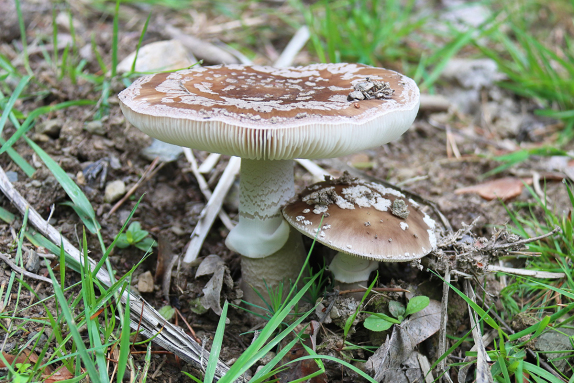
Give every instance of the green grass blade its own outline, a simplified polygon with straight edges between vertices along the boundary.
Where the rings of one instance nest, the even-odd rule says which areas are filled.
[[[499,329],[500,327],[492,318],[488,313],[469,298],[466,295],[451,284],[447,282],[437,273],[433,272],[436,276],[440,278],[443,282],[448,284],[450,288],[454,290],[468,305],[470,305],[473,310],[477,312],[480,317],[483,318],[486,323],[494,329]]]
[[[54,274],[49,266],[47,269],[53,282],[53,288],[59,305],[66,321],[69,325],[70,323],[69,330],[84,366],[86,369],[92,381],[96,383],[102,383],[97,370],[84,344],[84,341],[76,326],[74,324],[75,322],[61,287],[60,287]]]
[[[212,345],[208,362],[205,374],[204,383],[212,383],[214,378],[217,365],[222,346],[223,338],[225,330],[225,322],[227,318],[227,313],[229,305],[227,301],[225,301],[217,328]]]
[[[130,72],[132,73],[136,71],[135,70],[136,63],[143,40],[144,37],[147,30],[148,26],[151,16],[151,12],[150,11],[146,20],[142,31],[139,38],[136,48],[134,60],[133,60]]]
[[[130,294],[126,294],[126,301],[124,315],[124,325],[121,330],[120,337],[120,351],[118,361],[117,382],[122,383],[126,369],[129,355],[130,351],[130,325],[129,327],[130,319]],[[128,280],[126,284],[126,288],[130,286],[130,281]]]
[[[111,76],[112,78],[116,76],[117,67],[118,61],[118,47],[119,25],[119,12],[120,0],[117,0],[116,2],[114,14],[113,25],[112,48],[112,53]]]
[[[47,153],[31,140],[26,137],[25,138],[27,142],[41,159],[52,173],[67,194],[81,212],[80,218],[84,221],[87,221],[89,225],[92,222],[96,222],[96,217],[92,206],[80,188],[76,185],[59,165]],[[100,228],[99,223],[96,228]]]
[[[3,107],[3,112],[0,118],[0,134],[2,133],[3,129],[8,118],[16,101],[19,97],[21,93],[28,83],[32,76],[28,75],[21,78],[18,84],[11,95],[7,103]]]

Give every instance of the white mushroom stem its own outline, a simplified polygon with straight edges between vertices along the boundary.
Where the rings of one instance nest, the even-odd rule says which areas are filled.
[[[283,218],[280,211],[280,207],[294,196],[294,162],[290,160],[256,160],[242,159],[240,175],[240,190],[239,223],[229,234],[226,240],[227,247],[243,256],[242,261],[242,272],[244,292],[246,300],[254,302],[249,296],[257,297],[249,286],[256,287],[262,294],[266,290],[264,282],[270,287],[277,287],[280,281],[286,281],[288,287],[288,279],[295,280],[304,262],[305,254],[300,234],[293,229]]]
[[[378,262],[340,252],[336,254],[329,267],[329,269],[333,274],[337,284],[340,289],[351,289],[356,288],[367,283],[371,272],[378,269],[379,263]]]

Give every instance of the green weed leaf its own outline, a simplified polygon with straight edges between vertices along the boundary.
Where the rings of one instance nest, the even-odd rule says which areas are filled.
[[[420,311],[424,309],[430,304],[430,300],[428,297],[424,296],[416,296],[409,300],[408,304],[406,309],[405,316],[411,315]]]
[[[406,310],[405,311],[405,306],[401,303],[397,301],[390,301],[389,304],[389,311],[395,318],[400,319],[404,318]]]
[[[377,332],[384,331],[390,328],[393,324],[385,319],[376,315],[371,315],[365,319],[363,326],[368,329]]]

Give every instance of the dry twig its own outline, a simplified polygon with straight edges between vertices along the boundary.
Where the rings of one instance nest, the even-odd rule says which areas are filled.
[[[113,206],[106,216],[106,218],[112,215],[137,189],[148,177],[153,170],[157,165],[159,161],[159,157],[156,157],[148,167],[144,173],[133,187]]]
[[[0,260],[2,260],[15,271],[15,272],[20,273],[27,277],[45,282],[52,284],[52,280],[48,278],[29,272],[26,270],[18,266],[5,254],[0,253]]]

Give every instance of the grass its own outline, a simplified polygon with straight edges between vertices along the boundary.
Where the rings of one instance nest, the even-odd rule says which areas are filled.
[[[62,250],[31,229],[25,214],[17,239],[10,248],[18,264],[22,266],[25,241],[45,247],[58,256],[59,269],[48,269],[55,290],[51,296],[42,299],[22,276],[13,271],[7,285],[0,288],[0,302],[6,310],[0,312],[0,327],[8,338],[33,324],[39,331],[23,343],[12,364],[0,353],[12,381],[41,380],[48,369],[66,369],[76,380],[88,376],[94,382],[122,381],[128,369],[136,371],[130,347],[129,305],[121,305],[116,297],[129,288],[133,269],[108,288],[97,281],[94,274],[103,266],[114,276],[108,256],[127,227],[128,221],[110,245],[105,243],[92,204],[64,170],[43,148],[27,137],[39,118],[68,108],[93,109],[92,119],[104,119],[113,107],[108,101],[117,81],[128,85],[136,73],[117,74],[121,1],[96,3],[110,8],[113,19],[111,53],[102,52],[92,36],[91,46],[99,72],[89,73],[86,61],[80,58],[71,10],[68,14],[72,44],[49,54],[46,48],[42,56],[59,84],[86,82],[98,97],[87,100],[64,100],[31,109],[22,107],[24,103],[47,99],[51,90],[37,78],[28,51],[29,36],[24,25],[20,1],[15,0],[21,33],[20,65],[16,65],[0,53],[0,134],[9,122],[15,130],[7,140],[0,139],[0,153],[6,152],[14,164],[30,179],[37,169],[29,163],[31,157],[18,154],[26,144],[52,173],[67,194],[71,206],[86,228],[80,241],[84,256],[88,253],[87,243],[90,235],[97,238],[101,260],[95,269],[71,261]],[[350,61],[399,69],[419,82],[421,89],[432,92],[440,85],[439,75],[449,59],[463,51],[494,59],[509,79],[499,84],[520,96],[535,100],[540,106],[536,113],[563,121],[564,128],[557,140],[541,148],[522,150],[496,158],[504,164],[494,172],[505,170],[535,155],[570,155],[567,146],[574,134],[574,49],[569,38],[560,46],[542,44],[550,38],[536,33],[538,19],[529,15],[530,9],[546,9],[543,2],[525,1],[513,7],[500,7],[492,19],[477,28],[462,31],[450,26],[443,32],[431,29],[434,14],[417,13],[413,1],[369,1],[365,0],[304,2],[292,0],[289,4],[304,15],[300,22],[308,24],[311,30],[310,53],[323,62]],[[498,336],[488,353],[493,362],[491,372],[497,382],[560,382],[542,363],[547,361],[554,372],[559,370],[555,364],[574,355],[574,348],[543,354],[531,351],[531,344],[549,331],[560,332],[573,326],[570,314],[574,309],[574,231],[570,213],[556,212],[533,192],[535,203],[522,210],[516,206],[507,207],[515,232],[524,237],[545,233],[557,225],[562,229],[560,234],[530,245],[530,250],[541,254],[527,261],[527,268],[565,273],[567,277],[556,282],[506,276],[510,282],[501,292],[502,310],[475,303],[454,285],[452,290],[470,305],[479,318],[477,325],[483,331],[496,328]],[[294,332],[295,327],[306,319],[312,311],[301,313],[294,322],[285,320],[308,291],[314,304],[320,297],[324,283],[322,271],[309,277],[301,291],[291,287],[289,300],[281,301],[282,290],[268,307],[267,323],[259,337],[240,357],[222,381],[233,381]],[[221,351],[228,307],[226,303],[217,329],[205,375],[194,380],[213,381],[216,361]],[[299,332],[251,381],[260,382],[269,379],[281,369],[280,361],[287,352],[304,338]],[[310,358],[316,360],[319,374],[325,369],[320,359],[333,360],[361,374],[355,367],[335,358],[319,355],[307,348],[309,355],[298,359],[294,363]],[[505,326],[519,315],[528,315],[535,323],[518,332],[511,331]],[[167,0],[147,0],[146,4],[187,10],[191,2]],[[470,333],[456,338],[449,350],[435,361],[435,365],[471,339]],[[148,343],[143,369],[135,376],[145,382],[151,359],[151,343]],[[66,287],[66,268],[74,270],[80,277],[80,282]],[[57,47],[60,40],[54,7],[51,43]],[[119,349],[116,372],[108,368],[108,354]],[[150,12],[141,32],[136,50],[141,47],[152,16]],[[41,307],[46,317],[26,317],[25,310]],[[219,13],[233,15],[235,11],[223,2],[217,2]],[[2,208],[0,218],[12,224],[16,218]],[[39,349],[36,362],[23,352],[27,349]],[[572,3],[562,2],[565,14],[573,15]],[[34,295],[35,304],[25,306],[26,294]],[[449,364],[449,368],[459,368],[474,361]],[[574,211],[574,199],[567,185],[570,198],[569,212]],[[354,318],[345,326],[344,335],[348,335]],[[573,377],[562,374],[564,380],[574,383]],[[256,53],[257,47],[243,47]],[[85,329],[87,336],[79,332],[78,328]]]

